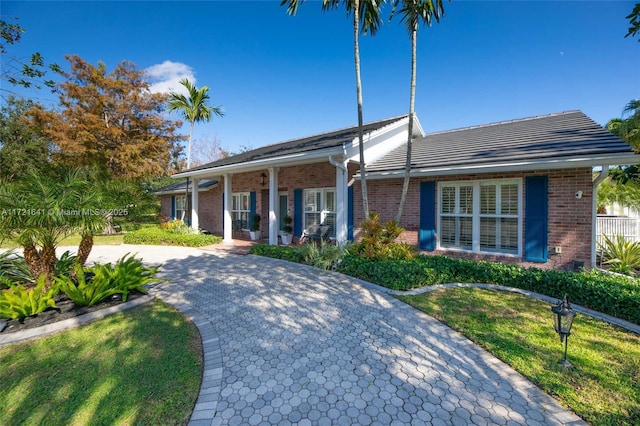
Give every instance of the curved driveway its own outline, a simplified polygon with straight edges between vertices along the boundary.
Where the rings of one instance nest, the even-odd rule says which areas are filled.
[[[309,267],[261,257],[235,255],[172,247],[124,246],[95,246],[91,259],[99,261],[113,261],[126,252],[137,252],[148,263],[163,263],[162,274],[172,281],[154,288],[154,293],[190,316],[200,329],[205,349],[205,369],[202,387],[190,424],[383,424],[486,425],[584,424],[581,420],[506,365],[441,323],[375,288],[335,273],[324,273]]]

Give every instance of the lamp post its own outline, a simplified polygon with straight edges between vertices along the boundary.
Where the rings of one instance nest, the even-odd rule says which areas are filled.
[[[568,296],[566,293],[563,300],[558,302],[556,305],[550,308],[554,315],[554,329],[559,335],[561,343],[565,342],[564,359],[558,361],[566,368],[570,368],[572,367],[571,363],[567,360],[567,352],[568,338],[571,333],[571,328],[576,312],[572,309],[568,300]]]

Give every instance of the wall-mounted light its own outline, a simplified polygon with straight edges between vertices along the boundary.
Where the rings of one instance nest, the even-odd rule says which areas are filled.
[[[575,196],[576,199],[581,199],[583,195],[583,191],[576,191]]]
[[[260,183],[263,188],[265,186],[266,178],[267,177],[265,173],[263,172],[260,176]]]

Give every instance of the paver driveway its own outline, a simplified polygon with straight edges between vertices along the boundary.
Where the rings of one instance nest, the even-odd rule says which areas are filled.
[[[194,249],[120,246],[108,248],[96,247],[92,256],[93,260],[114,260],[127,251],[137,252],[148,262],[163,262],[163,275],[172,281],[153,290],[157,295],[191,315],[201,331],[205,348],[205,371],[202,389],[190,424],[387,424],[500,425],[579,424],[583,422],[506,365],[432,318],[402,303],[373,286],[367,286],[341,275],[267,258],[209,253]]]

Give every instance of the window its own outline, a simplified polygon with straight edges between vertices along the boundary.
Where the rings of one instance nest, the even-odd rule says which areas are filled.
[[[186,196],[182,195],[184,196],[175,196],[175,216],[174,218],[179,220],[186,221],[187,219],[187,200]]]
[[[310,189],[304,191],[304,228],[314,225],[326,224],[330,226],[329,236],[335,237],[336,213],[336,193],[334,188],[328,189]]]
[[[487,252],[520,255],[521,239],[521,180],[509,180],[507,181],[488,181],[445,183],[440,183],[439,214],[439,244],[441,248],[450,248],[466,250],[477,252]]]
[[[249,193],[233,193],[232,196],[232,206],[231,211],[232,217],[233,229],[240,230],[248,230],[249,226],[250,204],[250,197]]]

